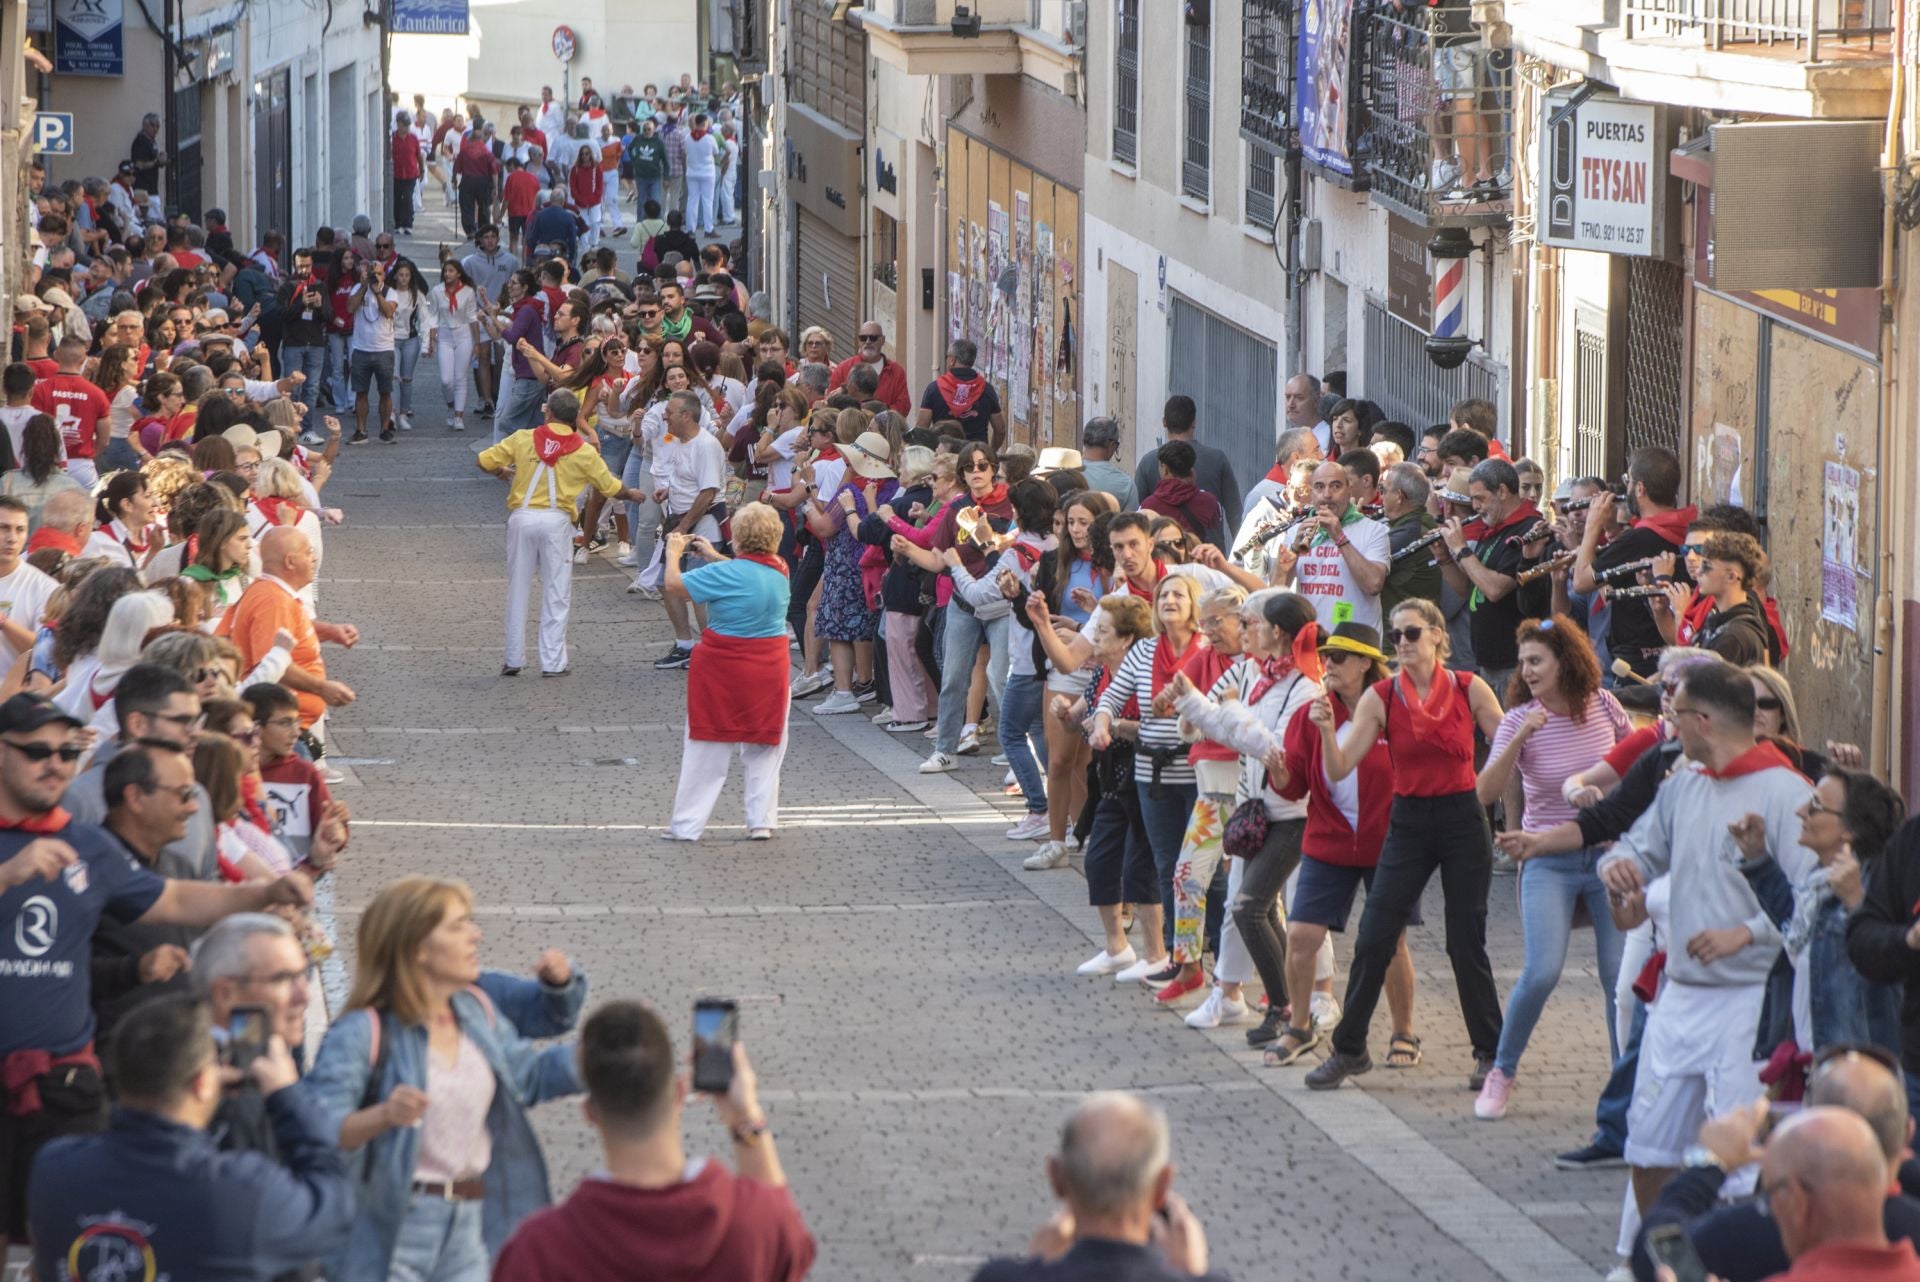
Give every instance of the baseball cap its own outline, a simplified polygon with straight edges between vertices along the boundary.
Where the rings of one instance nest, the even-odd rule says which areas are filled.
[[[15,695],[0,703],[0,734],[9,733],[31,732],[60,721],[71,728],[79,728],[83,723],[42,696],[25,692]]]

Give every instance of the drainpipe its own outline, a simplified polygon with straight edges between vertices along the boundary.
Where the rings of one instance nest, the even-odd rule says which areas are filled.
[[[1289,147],[1286,155],[1287,207],[1287,332],[1285,338],[1286,365],[1283,378],[1289,379],[1303,368],[1302,345],[1304,274],[1301,269],[1303,212],[1301,152],[1297,143]]]
[[[1903,434],[1894,431],[1902,348],[1897,323],[1900,292],[1897,276],[1896,234],[1900,231],[1891,200],[1884,205],[1882,235],[1882,375],[1877,447],[1879,478],[1876,493],[1880,532],[1880,585],[1874,613],[1872,708],[1883,710],[1883,726],[1872,737],[1870,764],[1876,775],[1888,779],[1901,764],[1900,701],[1906,695],[1898,616],[1897,551],[1912,547],[1912,512],[1904,494],[1889,503],[1887,488],[1889,478],[1904,491],[1913,482]],[[1915,15],[1915,0],[1903,0],[1896,8],[1891,89],[1882,160],[1882,170],[1892,170],[1902,164],[1902,117],[1909,73],[1902,60]]]

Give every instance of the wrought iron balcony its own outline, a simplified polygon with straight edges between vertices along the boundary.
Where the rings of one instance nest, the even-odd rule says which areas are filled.
[[[1295,52],[1293,18],[1294,0],[1243,0],[1242,94],[1240,134],[1245,140],[1281,153],[1290,145]]]
[[[1809,62],[1848,57],[1890,57],[1893,52],[1893,0],[1626,0],[1624,17],[1629,38],[1680,41],[1717,51],[1785,55]]]
[[[1424,226],[1502,225],[1510,216],[1513,175],[1511,59],[1504,51],[1490,50],[1477,29],[1450,29],[1451,9],[1376,12],[1368,18],[1370,51],[1361,80],[1361,104],[1365,114],[1361,152],[1373,195],[1383,203]]]

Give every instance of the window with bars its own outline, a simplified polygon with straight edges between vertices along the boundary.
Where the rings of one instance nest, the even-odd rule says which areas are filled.
[[[1114,161],[1130,165],[1137,163],[1138,149],[1140,18],[1140,0],[1118,0],[1116,22],[1116,49],[1112,157]]]
[[[1184,94],[1185,102],[1182,195],[1204,202],[1209,201],[1211,192],[1211,91],[1212,67],[1210,26],[1189,22],[1185,28]]]
[[[1277,211],[1278,160],[1274,153],[1259,145],[1249,144],[1247,148],[1245,203],[1245,223],[1263,230],[1271,230],[1275,224]]]

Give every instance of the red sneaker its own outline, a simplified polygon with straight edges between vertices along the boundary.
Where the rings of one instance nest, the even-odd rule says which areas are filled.
[[[1203,971],[1196,966],[1189,978],[1177,978],[1160,989],[1155,997],[1156,1002],[1164,1004],[1172,1004],[1201,989],[1206,983]]]

